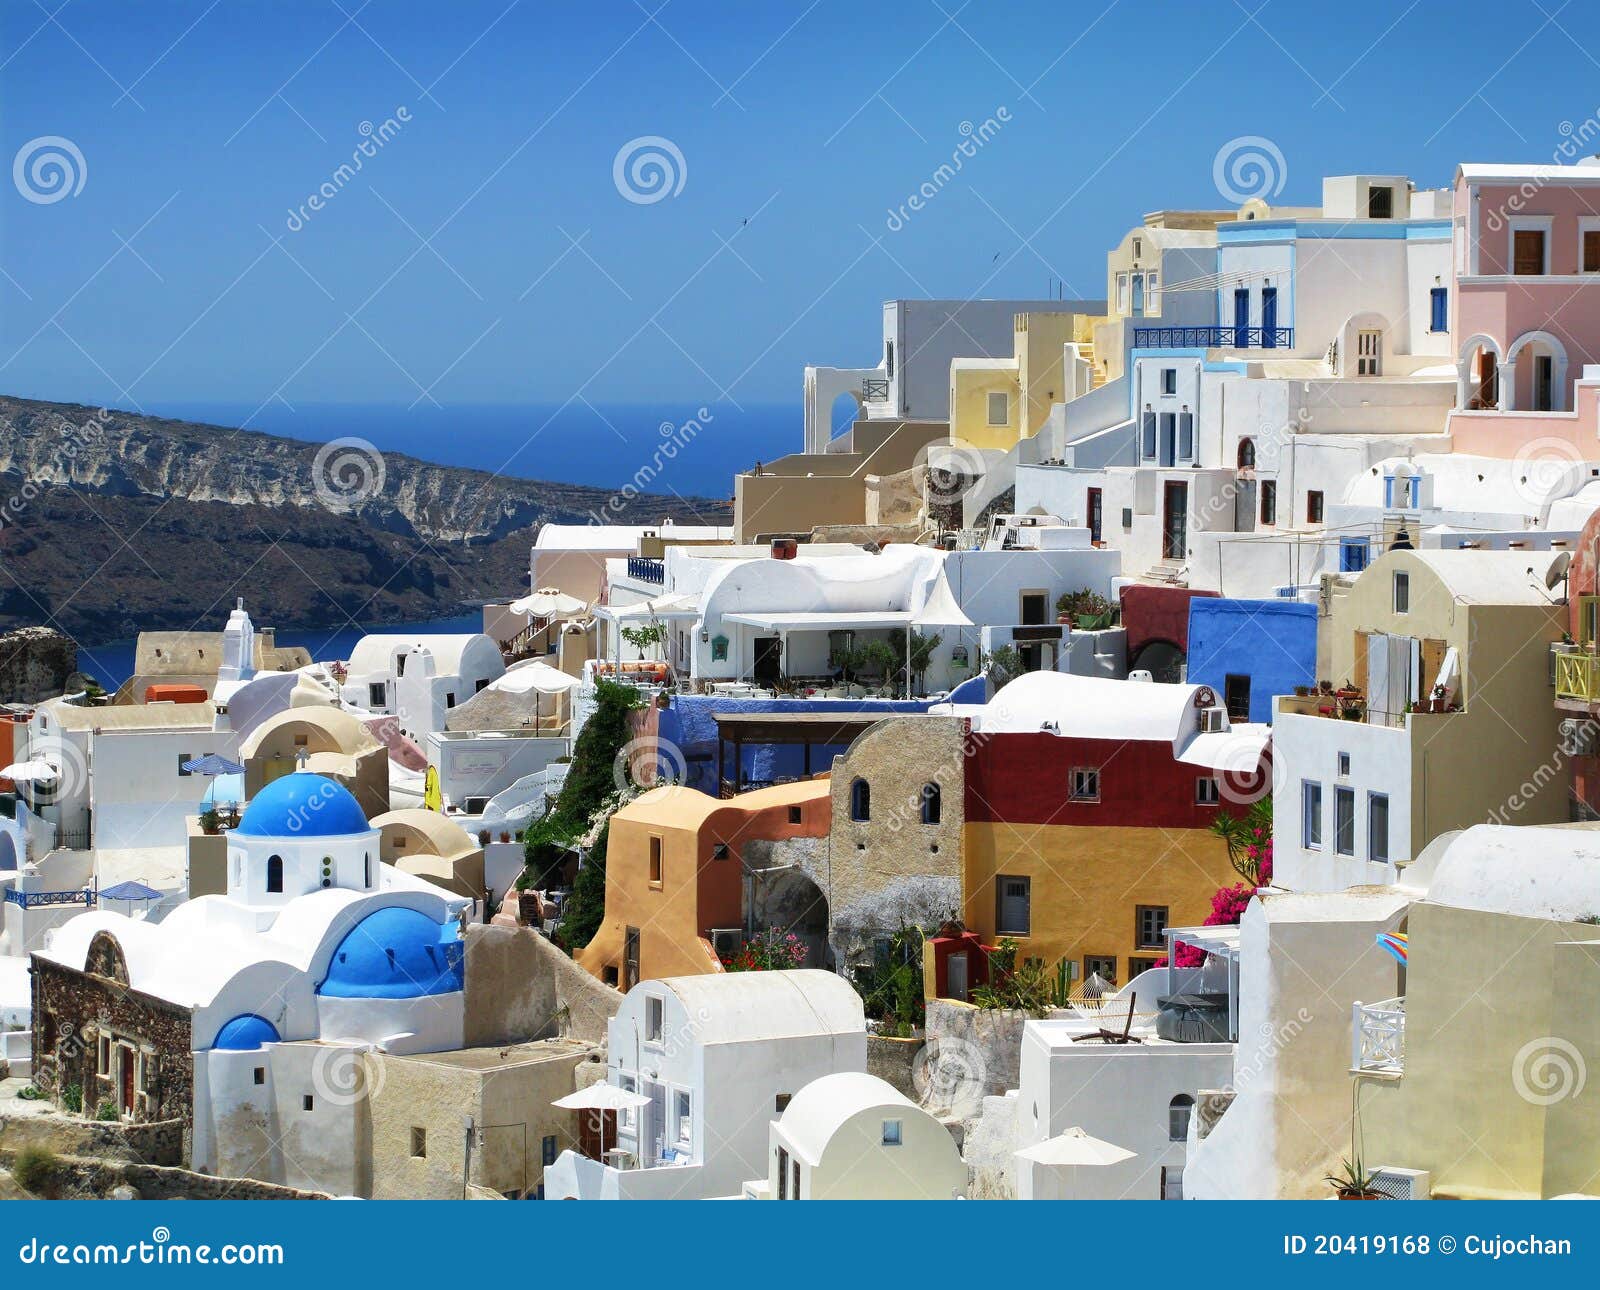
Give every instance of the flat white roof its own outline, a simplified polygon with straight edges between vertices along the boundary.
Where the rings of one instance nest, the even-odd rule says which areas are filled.
[[[1464,163],[1459,168],[1460,176],[1469,182],[1498,182],[1518,183],[1529,180],[1548,182],[1552,180],[1576,183],[1600,183],[1600,164],[1579,164],[1573,165]]]
[[[908,626],[912,618],[911,611],[861,611],[798,612],[779,612],[769,613],[749,612],[724,614],[724,620],[765,630],[844,629],[870,629]]]
[[[733,527],[680,524],[667,520],[659,524],[639,525],[581,525],[543,524],[533,544],[536,550],[609,551],[628,552],[635,549],[639,538],[649,532],[661,537],[695,540],[732,540]]]

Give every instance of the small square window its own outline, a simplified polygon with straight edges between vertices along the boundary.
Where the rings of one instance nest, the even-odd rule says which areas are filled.
[[[1104,982],[1110,985],[1115,985],[1117,980],[1117,960],[1116,956],[1100,955],[1085,955],[1083,961],[1083,972],[1085,982],[1092,976],[1097,976]]]
[[[1006,426],[1009,421],[1009,402],[1008,395],[1003,392],[993,392],[988,395],[987,402],[987,421],[990,426]]]
[[[898,1146],[902,1144],[902,1120],[895,1119],[882,1121],[882,1144],[888,1146]]]
[[[1100,798],[1099,772],[1097,768],[1072,768],[1070,780],[1070,800],[1084,802],[1098,802]]]
[[[177,772],[179,777],[187,777],[192,773],[184,769],[185,763],[194,759],[193,754],[189,752],[184,752],[177,755]]]
[[[413,1158],[426,1158],[426,1129],[421,1127],[412,1127],[410,1133],[410,1153]]]
[[[368,683],[368,706],[374,708],[381,708],[387,703],[386,685],[382,683]]]
[[[1165,943],[1165,930],[1168,924],[1168,906],[1136,906],[1136,943],[1140,949],[1161,948]]]
[[[1196,803],[1202,805],[1216,805],[1220,803],[1220,792],[1217,780],[1213,777],[1201,777],[1196,779]]]
[[[1322,524],[1324,515],[1324,495],[1322,491],[1312,490],[1307,492],[1306,513],[1307,522],[1313,524]]]
[[[302,1100],[302,1107],[303,1111],[309,1112],[313,1110],[314,1106],[314,1099],[312,1094],[304,1094]]]
[[[1338,752],[1337,757],[1338,776],[1343,777],[1348,777],[1351,769],[1351,761],[1350,754],[1346,752]]]
[[[780,1114],[785,1111],[792,1098],[792,1094],[788,1093],[778,1093],[775,1098],[775,1111]]]
[[[803,823],[803,812],[801,807],[797,806],[790,806],[788,809],[788,822],[792,825],[799,825]]]
[[[265,1081],[265,1067],[255,1067],[253,1070],[253,1083],[258,1086],[264,1085]]]
[[[1175,395],[1177,391],[1177,370],[1173,368],[1162,368],[1161,373],[1161,394],[1166,395]]]
[[[1374,219],[1389,219],[1393,217],[1393,202],[1394,190],[1386,186],[1381,187],[1375,186],[1368,189],[1368,217]]]
[[[730,854],[730,849],[728,844],[724,843],[714,843],[712,849],[712,858],[715,860],[726,860]]]

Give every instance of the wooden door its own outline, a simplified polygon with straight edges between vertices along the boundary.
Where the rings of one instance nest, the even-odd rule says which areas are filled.
[[[124,1115],[131,1118],[135,1110],[135,1082],[137,1055],[134,1049],[122,1045],[120,1049],[121,1058],[120,1067],[120,1094],[121,1108]]]
[[[1180,560],[1185,559],[1187,547],[1187,483],[1179,481],[1169,481],[1165,484],[1164,493],[1162,558],[1168,560]]]

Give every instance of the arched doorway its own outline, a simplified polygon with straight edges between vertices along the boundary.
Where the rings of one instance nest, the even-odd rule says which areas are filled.
[[[827,898],[814,880],[798,868],[755,870],[750,879],[750,924],[755,935],[772,934],[783,937],[793,934],[805,948],[805,959],[795,967],[831,969],[833,965],[828,936],[830,917]]]
[[[1498,342],[1486,335],[1479,334],[1467,339],[1459,352],[1457,409],[1462,410],[1496,410],[1500,405],[1499,395],[1500,383],[1499,373],[1501,353]]]
[[[1173,642],[1157,639],[1148,642],[1141,648],[1131,664],[1131,670],[1146,670],[1150,672],[1154,681],[1160,683],[1176,683],[1182,680],[1186,657],[1185,652]]]
[[[1522,334],[1510,345],[1505,354],[1502,405],[1506,410],[1563,411],[1568,360],[1564,345],[1549,332],[1535,331]]]

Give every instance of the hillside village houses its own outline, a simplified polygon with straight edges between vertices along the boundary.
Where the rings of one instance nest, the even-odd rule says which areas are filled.
[[[235,605],[221,630],[141,636],[131,679],[107,696],[87,684],[4,712],[12,759],[0,772],[0,1148],[18,1117],[68,1143],[84,1116],[154,1163],[249,1194],[602,1199],[1535,1197],[1600,1194],[1593,1166],[1599,1087],[1573,1074],[1600,1057],[1593,1012],[1600,833],[1600,163],[1550,166],[1465,163],[1436,188],[1393,174],[1327,176],[1314,203],[1153,210],[1106,253],[1105,300],[889,300],[872,367],[807,366],[795,451],[736,476],[731,515],[702,524],[543,524],[530,546],[529,581],[483,607],[480,632],[367,634],[344,659],[312,660]]]

